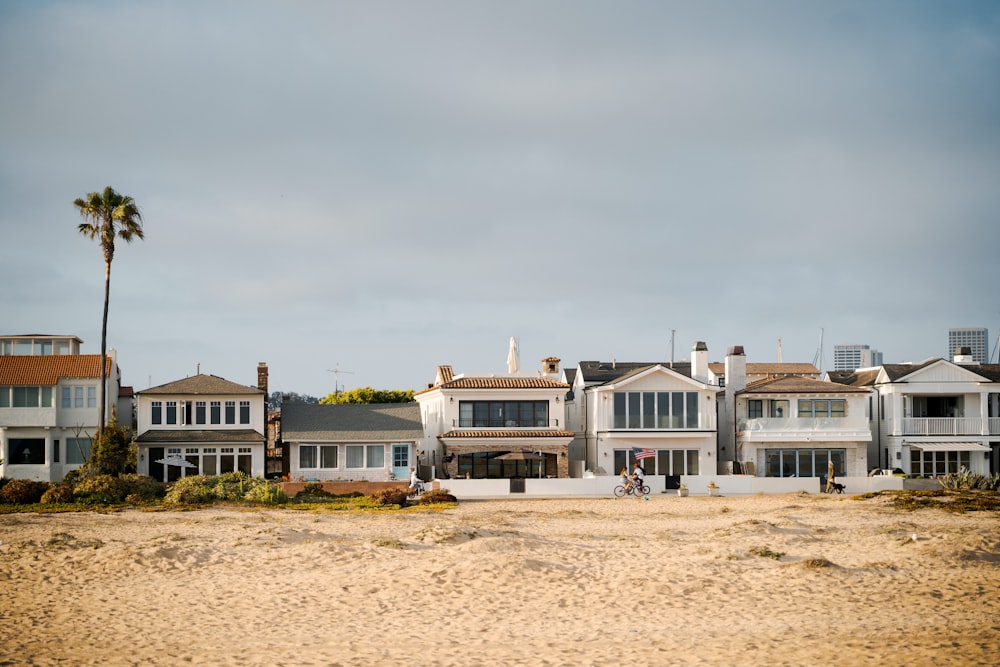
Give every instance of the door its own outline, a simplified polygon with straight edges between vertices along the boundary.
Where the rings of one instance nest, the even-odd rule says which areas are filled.
[[[164,471],[164,464],[155,462],[164,458],[164,448],[160,447],[153,447],[148,449],[149,465],[149,476],[160,482],[165,482]]]
[[[411,467],[410,462],[410,445],[406,444],[393,444],[392,447],[391,471],[397,480],[409,480],[410,476],[409,468]]]

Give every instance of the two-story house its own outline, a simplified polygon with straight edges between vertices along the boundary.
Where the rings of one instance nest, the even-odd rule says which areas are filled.
[[[263,476],[265,468],[265,432],[266,390],[234,383],[219,377],[199,373],[194,376],[137,392],[137,418],[138,472],[165,482],[175,481],[184,476],[201,474],[215,475],[238,470],[252,476]],[[262,362],[258,367],[258,382],[266,387],[267,367]]]
[[[693,347],[691,362],[663,362],[655,363],[582,361],[574,372],[565,375],[573,381],[567,413],[575,440],[574,446],[583,452],[586,469],[596,474],[616,474],[623,468],[631,469],[637,455],[647,475],[662,475],[675,478],[684,475],[714,474],[716,467],[716,386],[709,382],[707,345],[698,341]]]
[[[451,366],[438,366],[434,383],[414,395],[420,407],[425,438],[421,446],[421,463],[432,467],[437,477],[486,478],[569,477],[568,446],[574,435],[565,426],[563,404],[570,386],[559,380],[559,358],[550,357],[543,360],[543,369],[533,376],[515,373],[478,375],[455,375]]]
[[[956,473],[963,465],[974,472],[989,474],[1000,471],[1000,365],[975,363],[964,350],[958,350],[952,361],[936,358],[916,363],[885,364],[871,369],[861,369],[848,373],[828,373],[832,381],[870,390],[877,404],[871,415],[874,440],[870,455],[873,467],[901,470],[908,474],[930,477]]]
[[[30,479],[44,481],[61,481],[69,471],[79,468],[90,456],[93,439],[97,430],[101,354],[80,354],[81,341],[78,337],[32,334],[0,337],[0,477]],[[113,349],[105,359],[107,376],[106,393],[108,404],[105,411],[109,419],[115,414],[121,375]],[[121,420],[124,426],[131,426],[131,407],[126,401]]]

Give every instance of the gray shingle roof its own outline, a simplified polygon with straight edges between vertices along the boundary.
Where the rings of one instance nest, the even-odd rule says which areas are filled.
[[[822,394],[867,393],[868,389],[841,383],[823,381],[810,378],[795,376],[785,376],[781,377],[765,379],[750,384],[746,388],[736,392],[737,395],[748,394]]]
[[[688,361],[662,362],[617,362],[581,361],[578,365],[577,372],[583,374],[585,385],[601,384],[616,381],[629,374],[654,366],[659,365],[687,377],[691,377],[691,365]]]
[[[263,435],[252,429],[213,430],[209,429],[197,430],[173,429],[171,430],[148,430],[136,438],[137,442],[145,444],[156,443],[181,444],[188,443],[192,445],[206,443],[216,444],[225,443],[249,444],[262,443],[266,440]]]
[[[137,392],[142,395],[159,394],[187,394],[191,395],[226,394],[230,395],[237,394],[263,394],[262,390],[252,387],[238,384],[213,375],[198,374],[187,378]]]
[[[319,440],[330,440],[413,441],[424,437],[419,405],[415,403],[320,405],[316,404],[284,403],[281,412],[281,427],[282,439],[286,441]]]

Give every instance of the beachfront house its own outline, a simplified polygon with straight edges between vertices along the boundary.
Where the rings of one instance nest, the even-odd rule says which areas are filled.
[[[667,488],[675,487],[681,475],[708,475],[716,472],[716,386],[709,382],[707,346],[701,341],[693,345],[691,361],[646,363],[581,361],[575,371],[565,376],[573,381],[571,398],[567,405],[568,428],[574,433],[574,445],[584,453],[585,474],[616,475],[623,467],[631,469],[637,455],[647,475],[665,475]]]
[[[952,360],[936,358],[916,363],[885,364],[871,369],[861,369],[848,373],[828,373],[832,381],[870,390],[877,405],[871,415],[873,439],[869,454],[872,467],[896,470],[923,477],[934,477],[958,472],[963,465],[971,471],[986,474],[1000,472],[1000,364],[976,364],[965,350],[959,349]]]
[[[418,466],[418,447],[424,435],[417,403],[365,404],[311,404],[284,402],[281,411],[281,447],[288,450],[290,479],[305,481],[384,481],[409,479],[409,468]],[[431,472],[420,469],[422,479],[429,479]]]
[[[734,392],[736,417],[735,471],[744,474],[771,477],[823,477],[827,475],[829,462],[833,462],[836,476],[865,476],[867,472],[867,447],[872,438],[869,423],[869,392],[865,389],[799,376],[782,376],[752,382]]]
[[[164,482],[170,482],[191,475],[215,475],[239,470],[251,476],[263,476],[265,468],[266,363],[258,364],[258,382],[262,388],[238,384],[213,375],[200,374],[137,392],[137,418],[138,472]]]
[[[569,445],[574,434],[566,429],[563,406],[570,386],[560,380],[559,358],[550,356],[542,361],[542,368],[534,374],[520,374],[516,363],[509,367],[507,374],[455,375],[450,365],[438,366],[433,384],[414,394],[419,406],[425,437],[421,446],[422,460],[432,467],[436,477],[483,479],[565,478],[569,476]]]
[[[97,430],[101,354],[80,354],[81,340],[76,336],[31,335],[0,336],[0,477],[56,482],[62,480],[68,472],[80,467],[90,456],[93,438]],[[118,404],[121,374],[113,349],[105,359],[107,377],[106,388],[107,405],[105,411],[108,420],[121,410],[121,424],[131,426],[131,407],[127,400]]]

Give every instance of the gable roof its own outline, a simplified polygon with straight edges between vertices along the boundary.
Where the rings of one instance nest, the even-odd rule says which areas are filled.
[[[213,375],[198,374],[184,379],[172,382],[138,392],[139,395],[176,394],[202,395],[215,394],[231,395],[235,394],[248,395],[263,394],[263,390],[235,383]]]
[[[383,441],[390,440],[413,441],[424,437],[419,404],[410,403],[370,404],[336,404],[332,405],[293,403],[283,403],[281,413],[282,440],[372,440]]]
[[[745,388],[736,392],[737,395],[750,394],[862,394],[868,393],[868,389],[837,383],[796,376],[784,376],[780,377],[763,379],[752,383]]]
[[[489,390],[502,389],[570,389],[570,385],[549,377],[541,376],[461,376],[448,381],[432,386],[414,393],[418,395],[437,389]]]
[[[880,367],[877,367],[860,370],[856,370],[847,372],[843,371],[829,371],[827,374],[829,381],[850,386],[859,387],[870,387],[874,385],[878,377],[880,371]]]
[[[912,364],[884,364],[881,368],[890,382],[894,382],[914,372],[941,360],[937,358],[932,358],[920,363]]]
[[[635,372],[644,370],[658,365],[687,377],[691,377],[691,366],[690,362],[645,362],[621,362],[581,361],[578,365],[577,372],[583,375],[585,385],[602,384],[615,381]]]
[[[0,355],[0,385],[19,386],[55,386],[60,379],[100,379],[100,354],[88,354],[84,355]],[[108,377],[112,376],[112,358],[106,357]]]

